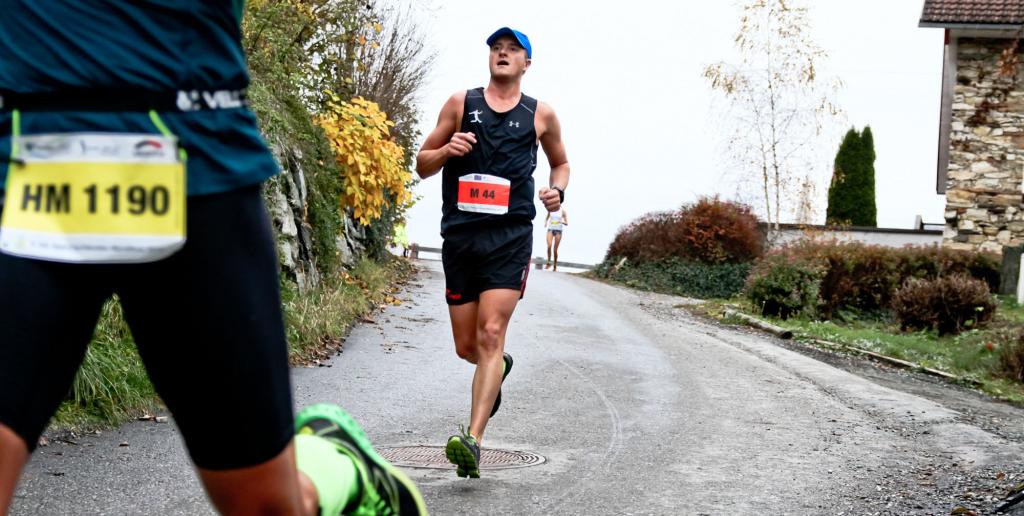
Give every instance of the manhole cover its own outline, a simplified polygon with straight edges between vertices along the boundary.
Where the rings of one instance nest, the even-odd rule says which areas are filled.
[[[400,447],[380,448],[378,451],[383,457],[396,466],[416,468],[447,469],[452,469],[456,467],[448,461],[445,455],[445,448],[441,446],[404,446]],[[484,448],[481,452],[480,469],[487,469],[492,470],[518,468],[540,465],[545,462],[545,458],[535,453],[497,449]]]

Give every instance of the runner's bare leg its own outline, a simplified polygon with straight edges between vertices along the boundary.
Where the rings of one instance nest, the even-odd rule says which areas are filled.
[[[554,235],[554,249],[553,253],[554,257],[554,261],[553,270],[557,272],[558,254],[558,248],[562,237],[561,233],[557,233],[559,234]]]
[[[267,514],[315,515],[319,509],[317,492],[312,482],[296,469],[294,444],[292,442],[278,455],[266,462],[250,467],[221,471],[197,469],[212,502],[219,512],[226,515]]]
[[[503,355],[506,331],[510,320],[521,294],[521,290],[507,289],[492,289],[481,293],[478,307],[476,349],[477,366],[473,381],[473,390],[470,426],[470,433],[478,439],[482,439],[493,405],[501,386],[503,371]]]
[[[479,301],[474,301],[460,305],[449,305],[449,312],[457,355],[471,364],[477,364],[476,344]]]
[[[21,471],[28,459],[29,453],[25,442],[15,432],[5,425],[0,424],[0,514],[7,514],[10,506]]]
[[[552,246],[553,232],[551,231],[546,231],[547,251],[547,256],[544,269],[549,269],[551,265],[552,250]]]

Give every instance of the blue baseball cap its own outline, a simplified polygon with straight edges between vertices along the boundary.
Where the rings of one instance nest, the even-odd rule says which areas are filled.
[[[493,45],[495,40],[502,36],[509,35],[513,36],[526,51],[528,59],[532,59],[532,47],[528,37],[521,32],[507,27],[502,27],[496,31],[485,41],[488,46]]]

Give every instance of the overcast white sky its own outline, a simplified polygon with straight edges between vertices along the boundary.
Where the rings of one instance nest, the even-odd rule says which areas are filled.
[[[503,25],[526,32],[533,45],[533,64],[523,80],[523,91],[552,105],[561,121],[572,172],[565,205],[571,224],[566,229],[560,253],[562,261],[599,263],[618,228],[646,212],[674,209],[707,194],[736,198],[736,181],[722,152],[721,105],[702,76],[703,67],[719,60],[736,61],[733,38],[739,25],[739,4],[720,0],[634,0],[629,2],[529,0],[496,2],[483,0],[432,0],[415,9],[416,17],[439,56],[422,96],[422,133],[428,135],[444,102],[454,91],[486,85],[488,78],[486,36]],[[922,0],[803,0],[810,9],[813,38],[830,55],[821,72],[837,76],[845,83],[837,98],[847,117],[831,132],[839,135],[851,126],[871,125],[876,145],[876,189],[879,227],[910,228],[917,214],[929,222],[942,222],[944,199],[934,193],[943,37],[942,30],[917,28]],[[423,198],[408,212],[409,241],[440,247],[440,175],[421,182],[415,192]],[[823,177],[819,177],[819,210],[823,219],[828,179],[838,140],[830,138],[820,143]],[[544,255],[543,209],[538,205],[534,247],[536,256]],[[537,185],[547,184],[549,168],[542,156],[535,174]]]

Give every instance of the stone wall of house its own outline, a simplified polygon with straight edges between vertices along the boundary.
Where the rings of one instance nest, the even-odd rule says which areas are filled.
[[[1024,167],[1024,61],[1015,78],[999,74],[1000,53],[1012,43],[1006,39],[959,39],[957,74],[953,100],[945,220],[944,244],[953,248],[1002,252],[1003,246],[1024,244],[1024,200],[1022,194]]]

